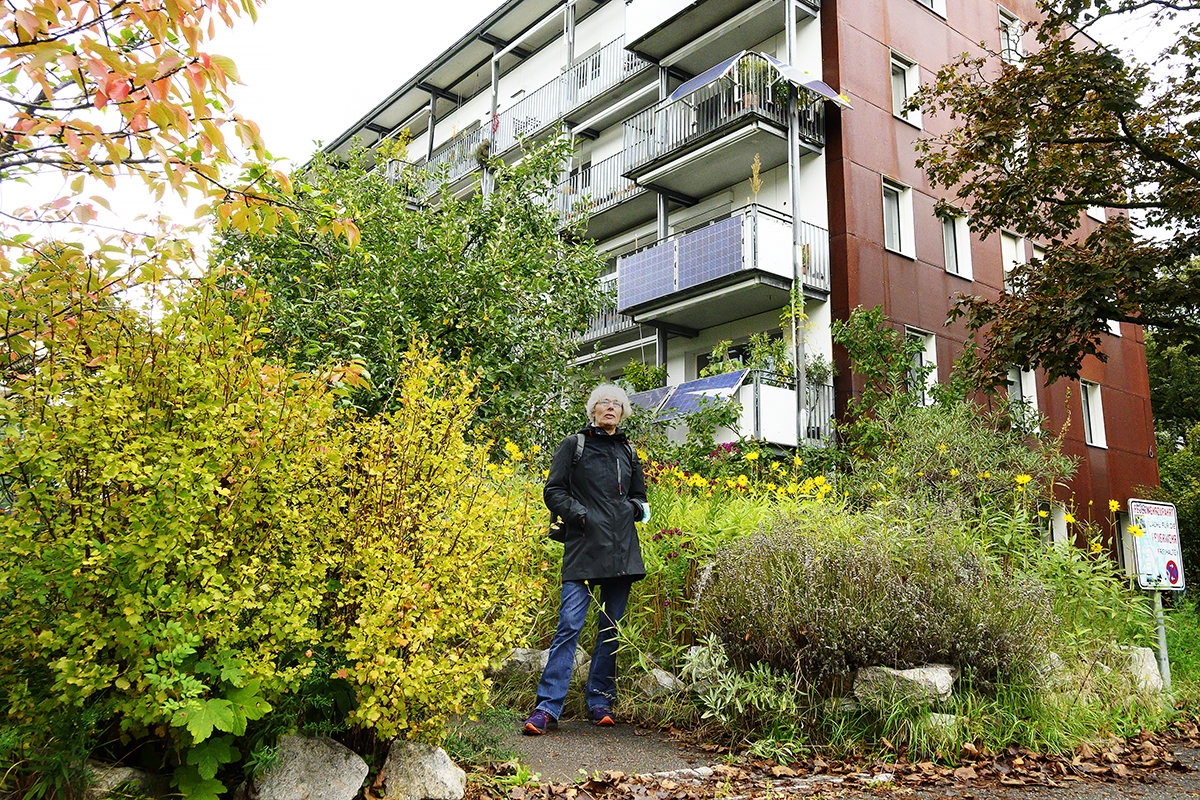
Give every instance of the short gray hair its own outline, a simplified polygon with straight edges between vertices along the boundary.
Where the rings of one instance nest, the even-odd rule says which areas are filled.
[[[619,386],[609,383],[599,385],[593,389],[588,398],[586,406],[586,412],[589,422],[594,424],[595,420],[593,411],[597,402],[607,395],[619,401],[622,409],[621,422],[633,415],[633,410],[626,391]]]

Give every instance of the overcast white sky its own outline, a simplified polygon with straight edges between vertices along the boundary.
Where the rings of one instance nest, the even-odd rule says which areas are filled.
[[[244,85],[234,91],[238,111],[259,124],[272,154],[302,163],[314,152],[314,141],[330,141],[502,4],[497,0],[267,0],[256,23],[241,19],[232,30],[219,34],[210,49],[234,59]]]

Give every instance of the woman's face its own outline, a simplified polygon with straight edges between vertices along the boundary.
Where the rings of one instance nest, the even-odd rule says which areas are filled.
[[[611,433],[619,424],[623,415],[623,408],[619,399],[605,396],[600,398],[593,407],[593,417],[597,426]]]

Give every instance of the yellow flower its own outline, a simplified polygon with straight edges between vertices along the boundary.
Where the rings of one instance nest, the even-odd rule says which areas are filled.
[[[1141,537],[1144,535],[1144,531],[1141,526],[1135,524],[1129,526],[1129,532],[1135,537]]]
[[[919,476],[924,476],[925,473],[922,471],[918,471],[917,474]]]
[[[815,485],[820,486],[824,485],[826,482],[826,478],[822,475],[814,477],[813,481]]]
[[[1103,548],[1101,544],[1097,542],[1093,542],[1090,546],[1091,553],[1098,553],[1102,552]]]
[[[740,474],[737,479],[737,485],[741,487],[747,486],[749,482],[748,477],[744,474]]]
[[[794,456],[793,461],[794,466],[801,466],[803,463],[803,459],[799,456]]]
[[[1064,522],[1068,524],[1072,524],[1076,522],[1075,517],[1069,512],[1064,515]]]
[[[1025,474],[1021,474],[1015,478],[1017,485],[1023,486],[1028,483],[1032,480],[1032,476]]]
[[[942,453],[946,452],[947,448],[947,446],[943,443],[939,443],[937,446],[938,451]]]
[[[1048,517],[1049,515],[1047,511],[1045,510],[1039,510],[1038,515],[1039,517],[1044,518]]]
[[[896,468],[895,467],[891,467],[886,470],[885,474],[889,475],[894,474]]]
[[[756,461],[759,457],[759,452],[747,452],[744,457],[748,461]]]
[[[640,447],[637,451],[638,459],[644,462],[646,459],[646,454]]]
[[[949,473],[951,477],[955,477],[959,474],[959,470],[951,468],[950,473]]]
[[[1120,508],[1120,504],[1118,500],[1114,499],[1109,499],[1109,506],[1110,512],[1116,513]]]

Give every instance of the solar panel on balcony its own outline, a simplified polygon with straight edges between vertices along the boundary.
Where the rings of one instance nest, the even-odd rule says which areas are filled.
[[[699,410],[707,403],[727,400],[735,394],[748,374],[750,370],[738,370],[720,375],[712,376],[680,384],[660,409],[658,416],[659,420],[676,418]]]
[[[654,413],[672,391],[674,387],[660,387],[649,390],[630,394],[629,399],[634,408],[635,412]]]
[[[683,289],[734,273],[743,268],[743,228],[744,216],[740,214],[692,232],[679,239],[679,289]]]

